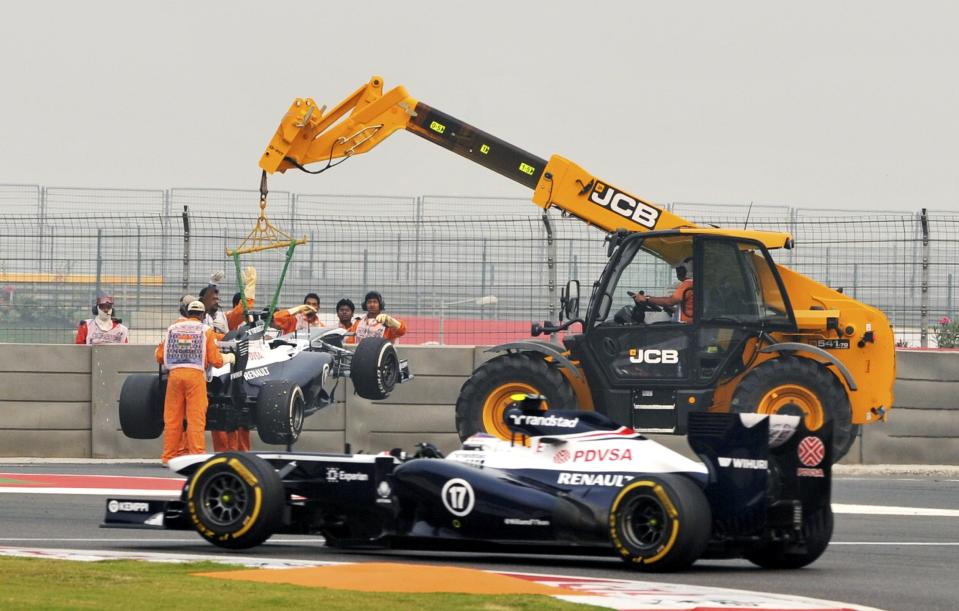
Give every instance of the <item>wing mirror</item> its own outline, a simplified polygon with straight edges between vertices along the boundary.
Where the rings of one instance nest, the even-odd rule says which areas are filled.
[[[562,290],[561,295],[561,308],[562,312],[566,318],[571,320],[579,317],[580,285],[578,280],[570,280]]]

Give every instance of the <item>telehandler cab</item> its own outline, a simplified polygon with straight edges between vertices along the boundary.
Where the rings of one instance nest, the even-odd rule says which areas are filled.
[[[686,419],[691,411],[751,412],[801,415],[812,431],[832,421],[835,461],[849,452],[861,425],[885,420],[894,400],[895,352],[893,331],[884,313],[773,261],[769,251],[794,246],[788,233],[700,227],[600,179],[563,157],[540,158],[412,98],[401,85],[383,93],[383,78],[376,76],[328,112],[310,99],[295,99],[259,161],[265,175],[326,161],[316,174],[335,165],[333,160],[365,153],[402,128],[533,189],[532,203],[544,209],[555,207],[609,233],[609,258],[604,271],[594,286],[583,318],[579,313],[579,283],[569,281],[561,299],[566,323],[533,325],[532,335],[557,333],[581,324],[582,332],[564,334],[563,347],[540,340],[515,341],[489,349],[499,355],[481,365],[463,386],[456,404],[456,423],[461,439],[481,430],[508,439],[502,417],[515,393],[542,394],[550,408],[594,410],[643,432],[685,433]],[[684,316],[650,315],[663,306],[635,296],[684,263],[692,268],[692,287],[681,298]]]

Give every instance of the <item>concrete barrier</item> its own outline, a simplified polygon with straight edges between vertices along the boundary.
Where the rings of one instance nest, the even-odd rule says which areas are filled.
[[[156,372],[152,347],[135,345],[89,347],[85,346],[0,344],[0,457],[29,457],[158,458],[161,440],[131,440],[119,431],[117,401],[124,378],[131,373]],[[396,447],[411,451],[418,441],[431,441],[447,452],[457,446],[453,406],[461,386],[473,369],[490,356],[477,347],[400,346],[401,358],[409,359],[416,380],[397,389],[387,401],[367,401],[354,394],[349,380],[342,380],[335,404],[308,418],[296,449],[304,451],[341,451],[348,442],[353,451],[375,452]],[[863,427],[863,434],[843,462],[870,464],[959,464],[959,352],[899,351],[895,406],[887,422]],[[668,446],[686,452],[684,439],[670,436],[656,436]],[[258,438],[253,432],[254,449],[269,449]]]

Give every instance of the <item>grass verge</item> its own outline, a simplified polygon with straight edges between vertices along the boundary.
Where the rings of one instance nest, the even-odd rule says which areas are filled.
[[[538,595],[500,595],[372,593],[212,579],[191,575],[195,573],[247,568],[207,562],[182,564],[129,561],[109,561],[87,562],[9,557],[0,559],[0,609],[94,609],[98,610],[179,609],[294,609],[319,608],[328,611],[407,609],[419,611],[471,610],[486,611],[598,609]]]

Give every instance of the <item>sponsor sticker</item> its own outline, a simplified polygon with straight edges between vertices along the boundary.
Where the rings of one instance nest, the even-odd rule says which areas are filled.
[[[549,526],[551,521],[535,518],[521,519],[519,518],[504,518],[504,525],[517,526]]]
[[[347,472],[337,467],[326,467],[326,480],[328,483],[349,482],[361,481],[364,482],[369,480],[369,475],[365,473],[353,472]]]
[[[243,372],[243,376],[247,381],[259,378],[268,376],[270,373],[268,367],[261,367],[263,368],[254,369]]]
[[[798,443],[797,451],[799,459],[805,467],[816,467],[821,463],[825,456],[825,448],[823,442],[817,437],[811,436],[807,436]]]
[[[575,450],[572,455],[572,462],[616,462],[631,461],[633,456],[630,448],[617,448],[612,448]]]
[[[150,510],[149,503],[145,502],[119,501],[117,500],[110,500],[108,504],[108,511],[111,513],[125,512],[148,513]]]
[[[802,477],[814,477],[821,478],[825,477],[824,471],[819,468],[803,468],[801,467],[797,469],[797,476]]]
[[[554,454],[553,461],[556,463],[561,464],[567,462],[570,458],[570,454],[568,450],[562,449]]]
[[[557,477],[557,484],[563,485],[584,486],[621,487],[635,478],[633,476],[618,474],[588,473],[580,473],[560,472]]]
[[[553,415],[547,416],[542,416],[522,414],[509,414],[514,424],[519,425],[525,424],[531,426],[549,426],[561,428],[575,428],[579,422],[579,418],[566,418]]]
[[[460,517],[467,516],[473,509],[475,502],[475,495],[471,484],[467,481],[461,478],[455,478],[446,482],[441,491],[441,499],[446,509],[455,516]]]
[[[735,458],[733,457],[717,457],[720,467],[727,468],[761,470],[766,470],[768,467],[768,461],[763,459]]]

